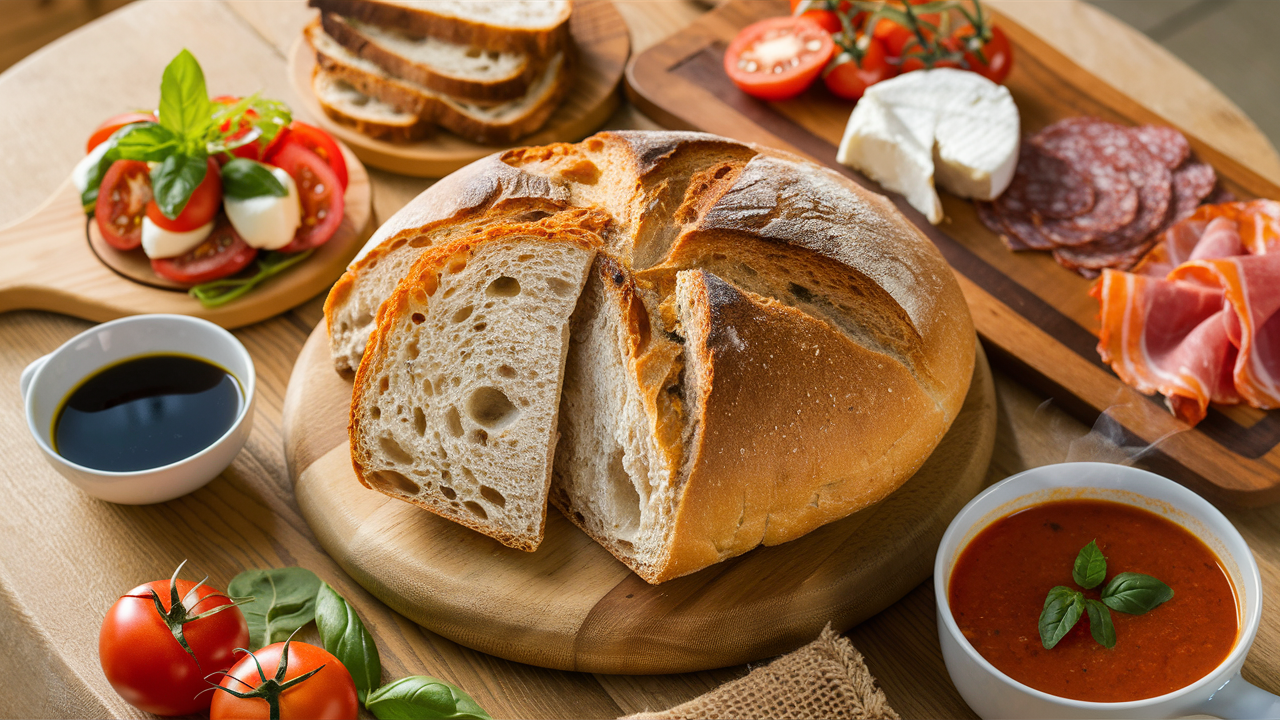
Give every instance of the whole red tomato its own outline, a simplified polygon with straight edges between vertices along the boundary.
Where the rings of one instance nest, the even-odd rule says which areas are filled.
[[[239,661],[222,680],[210,706],[210,720],[265,720],[271,716],[271,702],[278,702],[280,720],[304,719],[309,720],[355,720],[358,710],[358,694],[350,674],[338,659],[324,649],[306,643],[287,641],[270,645]]]
[[[113,688],[129,703],[142,710],[160,715],[185,715],[208,708],[212,699],[206,675],[229,669],[240,654],[235,649],[249,646],[249,633],[245,617],[226,595],[211,587],[184,580],[161,580],[138,586],[115,602],[105,617],[100,631],[99,652],[102,669]],[[195,616],[220,608],[224,609],[181,625],[181,633],[192,653],[187,652],[175,637],[169,619],[157,609],[153,591],[167,615]],[[180,599],[178,613],[171,613],[174,587]]]
[[[981,58],[973,49],[973,40],[974,28],[970,24],[958,31],[956,37],[963,47],[967,48],[964,57],[968,69],[978,73],[998,84],[1003,83],[1013,67],[1013,51],[1007,36],[999,26],[992,25],[990,29],[990,38],[981,47]]]
[[[855,59],[853,55],[847,52],[842,52],[835,57],[824,71],[823,80],[829,90],[838,97],[849,100],[856,100],[862,97],[868,87],[896,75],[897,69],[888,63],[887,56],[881,43],[872,38],[860,59]]]

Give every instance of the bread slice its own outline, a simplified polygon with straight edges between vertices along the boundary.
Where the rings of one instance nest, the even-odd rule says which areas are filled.
[[[380,310],[378,325],[354,383],[349,430],[353,464],[361,483],[488,535],[513,548],[532,552],[542,540],[554,449],[563,369],[569,341],[569,320],[600,242],[597,236],[574,227],[540,224],[498,226],[472,238],[465,238],[424,255]]]
[[[413,113],[408,113],[393,105],[370,97],[355,88],[344,80],[329,73],[317,66],[313,72],[312,89],[325,114],[336,122],[353,127],[356,131],[373,138],[390,142],[405,143],[417,141],[430,134],[432,126]]]
[[[509,143],[542,127],[569,91],[572,72],[572,55],[565,51],[552,57],[540,76],[531,85],[527,94],[519,99],[495,105],[481,105],[467,102],[436,92],[416,83],[392,76],[376,64],[353,53],[328,35],[316,20],[305,29],[305,36],[316,52],[318,66],[342,79],[363,93],[411,112],[464,138],[483,144],[502,144]]]
[[[356,55],[375,63],[389,74],[460,100],[490,104],[517,99],[526,94],[532,81],[540,75],[546,62],[518,52],[500,52],[447,42],[434,38],[408,36],[399,31],[323,12],[320,23],[327,34]]]
[[[568,45],[569,22],[572,6],[571,0],[503,0],[499,2],[478,2],[474,0],[310,0],[309,5],[324,11],[387,27],[395,27],[410,35],[435,38],[450,42],[499,52],[510,51],[524,52],[539,57],[549,57]]]

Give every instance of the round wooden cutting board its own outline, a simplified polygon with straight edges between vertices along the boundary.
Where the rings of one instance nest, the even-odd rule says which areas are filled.
[[[324,291],[337,279],[373,231],[372,193],[367,171],[347,147],[342,148],[349,172],[349,185],[344,195],[344,219],[333,237],[309,257],[241,297],[215,308],[206,308],[183,289],[155,276],[141,250],[123,253],[108,246],[87,220],[77,190],[69,179],[42,205],[10,226],[0,229],[0,312],[18,309],[50,310],[94,321],[105,321],[129,315],[148,313],[173,313],[201,317],[229,329],[255,323],[288,310]]]
[[[630,53],[630,38],[625,20],[609,0],[578,0],[570,19],[570,29],[577,51],[576,70],[568,95],[540,130],[516,141],[512,145],[542,145],[581,140],[604,123],[618,106],[619,96],[617,89]],[[325,129],[348,144],[362,160],[372,166],[398,173],[421,177],[441,177],[476,160],[500,150],[505,146],[477,144],[441,129],[419,142],[403,144],[375,140],[329,118],[316,100],[311,85],[315,56],[309,44],[300,36],[290,50],[288,61],[290,76],[297,92],[310,112]]]
[[[508,659],[556,669],[627,674],[687,672],[739,664],[786,652],[812,640],[829,621],[841,632],[888,607],[929,576],[938,543],[949,521],[982,486],[995,440],[996,408],[990,371],[980,346],[969,394],[951,430],[918,473],[885,501],[787,544],[757,550],[658,586],[648,585],[553,509],[548,514],[544,541],[535,553],[519,551],[409,504],[361,486],[352,471],[346,432],[351,384],[333,371],[323,322],[309,337],[294,367],[283,408],[286,458],[300,509],[328,553],[360,584],[404,616],[463,645]]]

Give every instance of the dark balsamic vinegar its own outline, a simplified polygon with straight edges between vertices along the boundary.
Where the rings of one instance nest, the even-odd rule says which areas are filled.
[[[183,460],[209,447],[230,429],[239,415],[243,401],[239,382],[225,370],[209,362],[188,356],[163,354],[135,357],[99,371],[72,391],[54,418],[54,450],[67,460],[96,470],[126,472],[155,468]]]

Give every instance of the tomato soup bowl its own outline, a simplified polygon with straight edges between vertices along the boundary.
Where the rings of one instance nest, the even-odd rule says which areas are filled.
[[[48,462],[62,475],[89,495],[118,504],[149,504],[169,501],[202,487],[228,467],[248,439],[252,424],[256,379],[254,365],[247,350],[230,332],[206,320],[180,315],[154,314],[132,316],[100,324],[69,340],[53,352],[32,362],[21,374],[20,383],[28,427]],[[102,369],[130,358],[162,354],[184,355],[206,361],[226,370],[240,386],[241,406],[229,429],[210,445],[184,459],[154,468],[122,472],[99,470],[70,461],[56,452],[52,436],[55,417],[73,389]]]
[[[1280,698],[1244,681],[1239,673],[1259,628],[1263,601],[1259,569],[1244,539],[1220,511],[1193,492],[1159,475],[1125,466],[1102,463],[1067,463],[1034,468],[997,483],[973,499],[953,520],[941,542],[935,563],[934,577],[939,637],[944,660],[952,681],[968,705],[982,718],[1169,718],[1200,714],[1226,718],[1280,718]],[[986,660],[963,635],[949,605],[949,586],[953,568],[968,543],[990,524],[1017,511],[1040,504],[1060,500],[1104,500],[1136,506],[1166,518],[1188,530],[1217,555],[1235,590],[1238,631],[1234,645],[1221,663],[1202,678],[1175,691],[1146,699],[1122,702],[1094,702],[1075,700],[1046,693],[1014,680]]]

